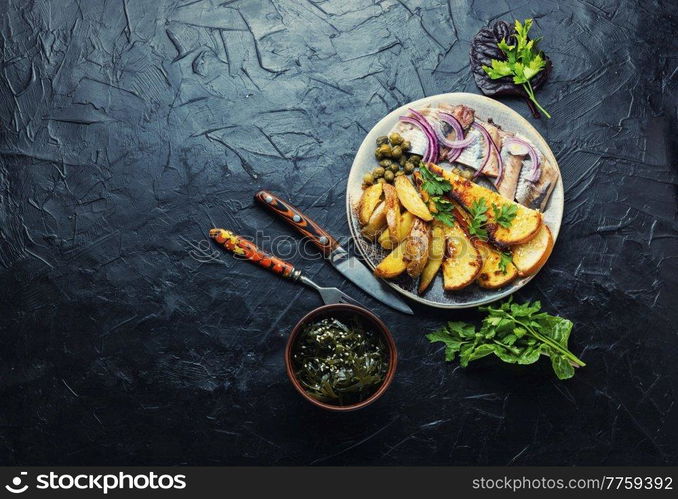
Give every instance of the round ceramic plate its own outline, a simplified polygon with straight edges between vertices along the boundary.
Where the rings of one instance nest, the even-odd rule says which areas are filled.
[[[399,117],[408,113],[408,108],[418,109],[430,105],[444,103],[454,105],[463,104],[475,110],[476,116],[485,121],[491,118],[498,126],[507,131],[520,133],[530,140],[552,164],[557,165],[557,161],[545,140],[529,122],[506,105],[484,96],[466,93],[448,93],[424,98],[407,104],[393,111],[378,122],[366,136],[355,157],[348,177],[347,194],[347,216],[352,238],[367,264],[373,269],[389,253],[378,244],[368,241],[360,236],[360,227],[356,213],[356,208],[362,192],[362,177],[377,165],[374,156],[375,142],[377,137],[387,134],[397,122]],[[396,279],[385,280],[393,289],[413,300],[431,306],[450,309],[475,307],[493,302],[509,295],[522,287],[534,277],[534,275],[516,280],[508,286],[495,290],[482,289],[475,283],[461,290],[444,292],[440,271],[423,296],[418,295],[416,289],[417,281],[404,274]],[[555,241],[560,228],[564,206],[564,189],[560,176],[544,212],[544,220],[550,229]]]

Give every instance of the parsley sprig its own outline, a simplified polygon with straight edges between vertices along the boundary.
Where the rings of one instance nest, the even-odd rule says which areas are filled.
[[[542,52],[537,49],[537,44],[541,38],[536,40],[528,40],[528,33],[533,23],[533,19],[526,19],[522,25],[519,20],[515,20],[515,37],[516,43],[510,46],[504,38],[497,45],[506,56],[507,60],[491,59],[491,67],[483,66],[484,70],[491,79],[498,79],[507,76],[512,76],[514,84],[522,86],[530,99],[548,118],[552,117],[537,101],[530,80],[547,66]]]
[[[504,274],[508,273],[507,272],[507,267],[511,262],[512,264],[512,256],[510,253],[506,252],[501,252],[500,255],[500,260],[498,264],[499,270]]]
[[[445,361],[453,361],[458,354],[461,366],[466,367],[470,362],[492,354],[505,362],[525,365],[535,363],[541,355],[549,356],[554,371],[559,379],[567,379],[573,376],[575,367],[582,367],[586,365],[568,349],[568,340],[572,329],[573,323],[567,319],[542,312],[540,302],[518,304],[509,299],[498,306],[479,307],[487,314],[478,331],[475,325],[463,322],[450,322],[442,328],[427,335],[429,342],[442,342],[445,346]]]
[[[452,213],[453,207],[450,201],[441,196],[451,190],[451,186],[447,180],[432,173],[427,167],[422,165],[419,170],[421,174],[423,182],[421,187],[423,191],[427,193],[436,210],[432,215],[435,219],[448,226],[453,226],[454,222],[454,218]]]
[[[421,174],[423,182],[422,185],[422,189],[430,196],[439,196],[451,190],[451,186],[447,180],[442,177],[436,175],[429,170],[426,166],[422,165],[419,170]]]
[[[517,206],[513,204],[505,204],[499,207],[493,203],[492,206],[495,218],[497,223],[501,226],[505,228],[510,228],[511,224],[517,213]]]
[[[435,219],[448,226],[451,227],[454,225],[454,217],[452,212],[453,208],[450,201],[441,197],[433,197],[432,200],[434,204],[436,211],[432,215]]]
[[[468,226],[468,231],[470,235],[475,237],[486,242],[488,238],[488,232],[484,227],[487,222],[487,213],[488,207],[485,198],[479,198],[473,202],[469,210],[470,218]]]

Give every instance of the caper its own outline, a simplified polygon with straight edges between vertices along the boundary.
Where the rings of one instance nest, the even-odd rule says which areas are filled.
[[[384,157],[379,149],[376,149],[374,154],[376,159],[379,161],[380,160]]]
[[[376,140],[377,147],[378,146],[380,146],[384,144],[388,144],[389,139],[388,138],[387,136],[379,136]]]
[[[402,155],[402,149],[401,147],[396,145],[397,146],[392,147],[391,152],[391,156],[392,158],[399,159]]]
[[[403,139],[401,135],[395,132],[394,132],[389,135],[389,139],[392,145],[398,145],[402,143]]]
[[[398,162],[400,166],[404,166],[407,160],[407,158],[404,154],[399,158]]]
[[[391,157],[392,155],[392,147],[387,144],[383,144],[378,147],[377,152],[381,153],[382,157]]]
[[[395,173],[395,177],[401,176],[405,174],[406,173],[402,170],[399,170],[399,171]]]
[[[410,141],[406,140],[402,142],[401,147],[404,151],[408,151],[411,149],[411,145]]]
[[[396,172],[400,169],[400,165],[397,163],[392,163],[388,169],[394,173]]]
[[[419,165],[422,159],[422,156],[415,154],[411,154],[409,159],[415,164],[415,166]]]
[[[377,178],[377,183],[384,184],[386,182],[384,178],[382,177],[378,179]]]
[[[372,172],[373,177],[375,178],[379,178],[383,176],[385,172],[385,169],[382,167],[376,167]]]
[[[393,171],[386,171],[384,174],[384,180],[389,183],[393,181],[395,177],[395,175]]]
[[[452,172],[457,175],[460,175],[461,174],[461,170],[457,167],[453,167]]]
[[[471,179],[473,175],[473,172],[469,170],[463,170],[460,175],[464,178],[467,179]]]
[[[406,174],[410,174],[414,172],[415,168],[415,166],[411,161],[407,161],[404,166],[404,171]]]
[[[373,175],[369,173],[368,173],[363,176],[363,183],[369,185],[373,184],[375,180]]]
[[[389,159],[384,159],[379,162],[379,165],[384,168],[389,168],[392,163],[393,162]]]

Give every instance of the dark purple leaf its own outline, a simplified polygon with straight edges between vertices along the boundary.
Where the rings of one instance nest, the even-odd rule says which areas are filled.
[[[491,59],[506,60],[506,56],[496,45],[504,38],[508,44],[516,43],[514,36],[515,31],[513,26],[503,21],[496,21],[495,23],[480,30],[473,39],[470,52],[470,61],[473,74],[477,85],[484,95],[491,96],[518,96],[525,99],[535,118],[539,118],[540,114],[521,85],[514,85],[511,75],[493,81],[481,67],[485,66],[491,66]],[[529,81],[535,91],[545,83],[552,68],[552,64],[549,58],[544,55],[546,62],[546,67]]]

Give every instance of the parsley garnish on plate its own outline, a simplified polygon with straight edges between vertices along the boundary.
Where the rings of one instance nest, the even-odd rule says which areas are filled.
[[[505,228],[510,228],[511,224],[517,213],[517,206],[513,204],[505,204],[500,207],[494,204],[492,206],[495,218],[497,223],[501,226]]]
[[[504,60],[491,59],[491,66],[482,66],[484,70],[491,79],[497,79],[507,76],[512,76],[514,84],[522,86],[530,99],[548,118],[552,117],[537,101],[530,80],[547,66],[542,52],[538,50],[536,46],[540,39],[534,40],[528,40],[528,33],[533,23],[533,19],[526,19],[522,25],[519,20],[515,20],[515,36],[516,44],[510,46],[504,38],[497,45],[508,59]]]
[[[431,196],[439,196],[451,190],[451,186],[447,180],[432,173],[427,167],[422,165],[419,170],[423,179],[422,188],[425,192]]]
[[[450,201],[441,197],[433,197],[432,200],[434,203],[436,210],[432,215],[435,219],[448,226],[451,227],[454,225],[454,217],[452,213],[453,208]]]
[[[454,218],[452,212],[453,207],[450,201],[441,196],[451,190],[451,186],[447,180],[432,173],[427,167],[422,165],[419,170],[423,181],[421,186],[422,190],[428,194],[430,200],[433,204],[436,210],[431,214],[435,219],[448,226],[453,226],[454,222]]]
[[[574,374],[574,368],[587,365],[569,350],[568,341],[573,323],[567,319],[542,312],[540,302],[517,304],[510,299],[497,306],[480,307],[481,311],[487,312],[479,330],[472,324],[461,322],[452,322],[426,336],[430,342],[442,342],[445,346],[445,361],[452,361],[458,356],[462,367],[467,367],[470,362],[492,354],[505,362],[525,365],[535,363],[542,354],[549,357],[556,376],[561,380],[571,378]]]
[[[468,209],[471,218],[468,225],[468,231],[471,236],[474,236],[483,241],[487,241],[488,237],[488,232],[484,227],[487,221],[487,213],[488,207],[484,198],[480,198],[473,202],[469,210]]]
[[[507,272],[507,267],[511,262],[512,264],[512,256],[510,253],[506,252],[501,252],[500,255],[500,260],[498,264],[499,270],[504,274],[508,273]]]

